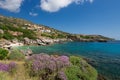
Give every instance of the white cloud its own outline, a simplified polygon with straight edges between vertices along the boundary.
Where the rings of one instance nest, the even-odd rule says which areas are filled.
[[[92,0],[88,0],[92,3],[94,1]]]
[[[71,4],[74,3],[79,4],[84,2],[88,2],[92,3],[94,1],[92,0],[41,0],[40,4],[41,3],[40,5],[41,9],[49,12],[56,12],[60,10],[62,8],[66,7]]]
[[[20,10],[21,5],[24,0],[0,0],[0,8],[13,12],[19,12]]]
[[[84,2],[85,1],[87,1],[91,3],[95,0],[81,0]]]
[[[37,13],[29,12],[29,15],[33,16],[37,16],[39,14]]]

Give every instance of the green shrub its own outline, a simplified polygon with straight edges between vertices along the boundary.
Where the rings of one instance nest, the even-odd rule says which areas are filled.
[[[10,54],[8,55],[8,59],[11,60],[15,60],[20,61],[25,59],[25,57],[23,53],[22,53],[18,50],[12,50]]]
[[[65,69],[65,73],[67,77],[68,80],[81,80],[78,76],[79,71],[80,71],[79,67],[75,66],[70,66],[72,67],[69,67]]]
[[[3,36],[4,39],[10,40],[14,39],[14,36],[8,32],[6,31],[4,35]]]
[[[0,48],[0,60],[2,60],[6,58],[9,52],[7,50]]]
[[[71,65],[73,66],[71,66],[66,69],[65,68],[65,72],[68,78],[68,80],[96,80],[97,78],[97,71],[84,60],[82,58],[74,56],[70,56],[70,61],[72,64]]]
[[[89,36],[82,36],[82,35],[79,37],[86,39],[91,39],[93,37]]]
[[[82,59],[82,58],[75,56],[70,56],[70,62],[74,65],[79,65]]]
[[[41,36],[48,37],[54,39],[55,38],[54,34],[46,33],[42,33]]]
[[[57,38],[66,38],[66,35],[64,34],[59,34],[58,33]]]
[[[27,37],[31,39],[38,39],[36,37],[36,33],[30,30],[24,29],[22,29],[21,32],[23,32],[23,37]]]
[[[3,34],[0,33],[0,39],[3,38]]]

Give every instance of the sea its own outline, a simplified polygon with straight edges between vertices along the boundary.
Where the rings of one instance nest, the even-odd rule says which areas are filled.
[[[23,46],[17,48],[19,49],[23,49],[21,50],[30,49],[36,54],[43,53],[51,54],[66,55],[70,56],[69,55],[83,56],[81,57],[89,59],[92,63],[93,67],[95,67],[99,74],[103,75],[108,80],[120,80],[120,41],[112,41],[108,42],[67,42],[59,44],[55,44],[46,46]]]

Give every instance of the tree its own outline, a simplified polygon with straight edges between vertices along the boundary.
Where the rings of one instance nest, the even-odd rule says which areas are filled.
[[[0,60],[2,60],[6,58],[9,52],[7,50],[0,48]]]

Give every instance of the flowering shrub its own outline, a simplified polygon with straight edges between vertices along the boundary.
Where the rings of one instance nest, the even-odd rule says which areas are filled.
[[[28,68],[30,72],[29,72],[31,76],[33,76],[38,75],[38,76],[42,75],[42,79],[47,78],[47,76],[50,76],[48,75],[53,74],[58,72],[63,68],[65,68],[69,66],[70,65],[69,58],[70,57],[64,56],[56,56],[50,55],[52,56],[45,54],[36,54],[38,55],[34,55],[29,58],[26,63],[26,67]]]
[[[12,62],[8,64],[0,63],[0,71],[5,72],[12,72],[16,67],[16,63]]]
[[[58,72],[57,76],[56,76],[55,80],[67,80],[66,74],[62,71]]]
[[[93,68],[82,59],[82,58],[74,56],[66,57],[68,56],[58,56],[54,55],[40,54],[36,54],[34,55],[33,55],[26,60],[26,69],[28,69],[28,72],[31,78],[32,77],[37,78],[37,80],[96,80],[97,78],[97,73],[95,69]]]

